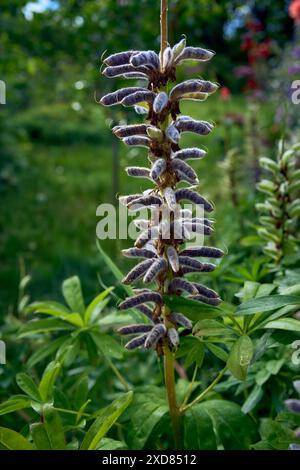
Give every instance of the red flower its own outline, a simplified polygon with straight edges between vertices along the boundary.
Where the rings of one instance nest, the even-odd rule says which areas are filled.
[[[289,7],[289,14],[290,16],[296,23],[300,23],[300,0],[292,0],[292,1]]]
[[[222,99],[226,101],[226,100],[230,99],[231,95],[230,89],[229,88],[224,86],[225,87],[221,87],[220,91],[220,95]]]

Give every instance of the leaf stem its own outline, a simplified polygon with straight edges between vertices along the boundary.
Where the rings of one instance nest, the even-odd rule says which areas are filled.
[[[183,413],[184,413],[193,406],[203,399],[206,394],[211,390],[214,388],[214,387],[220,380],[223,376],[227,369],[227,366],[225,366],[220,372],[218,375],[208,387],[195,399],[190,403],[187,405],[180,408],[180,412]]]
[[[196,363],[194,370],[192,378],[192,380],[189,385],[186,395],[182,403],[180,408],[183,408],[187,403],[189,399],[193,389],[194,385],[194,384],[198,370],[198,366]]]
[[[107,356],[106,359],[106,360],[109,366],[114,373],[120,381],[122,384],[126,392],[130,391],[130,387],[126,380],[122,375],[120,372],[113,363]]]

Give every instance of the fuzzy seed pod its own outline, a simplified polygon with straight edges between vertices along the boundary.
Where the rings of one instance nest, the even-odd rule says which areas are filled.
[[[179,260],[180,266],[182,265],[184,266],[196,268],[197,270],[202,271],[203,265],[204,264],[194,259],[187,256],[179,256]]]
[[[142,115],[147,115],[149,110],[143,106],[134,106],[134,109],[137,114]]]
[[[121,65],[128,64],[130,59],[132,55],[138,52],[139,51],[129,50],[131,51],[127,51],[113,54],[104,59],[103,61],[106,65],[111,66],[117,66]]]
[[[165,48],[162,59],[162,71],[166,71],[165,70],[172,65],[173,57],[173,51],[169,46]]]
[[[118,329],[117,332],[122,335],[130,335],[140,333],[146,333],[150,331],[153,327],[153,325],[147,324],[132,324],[134,325],[129,325]]]
[[[180,99],[183,95],[190,94],[194,94],[201,93],[208,94],[212,93],[216,91],[219,86],[209,81],[194,79],[192,80],[188,80],[179,84],[174,87],[170,93],[170,100],[176,100]]]
[[[151,179],[150,170],[149,168],[139,167],[127,167],[125,170],[128,175],[128,176],[137,177],[142,177]]]
[[[288,409],[290,411],[294,413],[300,413],[300,400],[296,399],[287,399],[289,400],[285,400],[285,402],[284,402]]]
[[[208,98],[209,94],[207,93],[197,92],[199,93],[188,93],[183,95],[178,99],[183,100],[202,101],[204,101]]]
[[[198,148],[189,148],[181,150],[180,150],[174,153],[173,155],[173,159],[187,160],[192,159],[201,159],[206,155],[206,151],[202,149]]]
[[[152,292],[147,292],[128,298],[122,302],[119,306],[119,309],[123,310],[135,307],[142,304],[149,302],[153,302],[157,304],[162,304],[163,300],[162,301],[162,296],[158,292],[154,292],[150,291]]]
[[[300,445],[295,443],[290,443],[292,444],[289,444],[288,450],[300,450]],[[297,435],[296,437],[298,437]]]
[[[135,208],[139,208],[143,206],[161,206],[162,202],[161,198],[157,196],[153,195],[147,195],[135,199],[131,202],[128,204],[128,208],[130,208],[131,209],[133,205],[137,207]]]
[[[183,173],[187,175],[190,179],[194,181],[198,181],[197,175],[191,166],[179,159],[174,158],[171,163],[171,167],[175,170],[178,170]]]
[[[202,246],[200,247],[193,247],[187,248],[181,251],[179,254],[183,256],[196,257],[220,258],[224,255],[223,251],[217,248],[211,247]]]
[[[180,134],[178,130],[175,126],[176,125],[173,124],[169,125],[165,133],[167,138],[172,142],[176,144],[178,143],[180,138]]]
[[[152,165],[151,172],[150,174],[152,179],[155,181],[159,180],[158,179],[166,169],[166,163],[165,159],[161,158],[161,159],[156,160],[154,164]]]
[[[212,232],[214,230],[210,226],[189,221],[184,223],[184,227],[186,227],[189,231],[190,233],[194,233],[201,234],[209,236]]]
[[[157,239],[159,238],[159,234],[160,232],[158,227],[150,227],[141,233],[139,237],[136,239],[135,244],[136,247],[141,248],[147,244],[150,240]]]
[[[174,45],[172,51],[173,49],[173,59],[175,62],[175,60],[182,52],[186,46],[186,38],[183,38],[181,41]]]
[[[191,321],[186,317],[183,314],[175,312],[171,312],[169,316],[169,319],[173,322],[191,330],[193,326]]]
[[[120,77],[125,75],[123,74],[133,73],[137,73],[135,72],[141,73],[147,76],[148,70],[144,67],[133,67],[133,66],[129,64],[124,64],[126,65],[114,66],[109,66],[104,69],[102,73],[107,77],[109,78]]]
[[[142,313],[149,319],[153,322],[154,321],[153,316],[153,311],[146,305],[140,305],[136,307],[138,311],[139,310]]]
[[[154,255],[153,251],[146,249],[130,248],[128,249],[122,250],[122,254],[126,257],[133,258],[137,258],[135,257],[142,258],[153,259]]]
[[[156,324],[148,335],[144,344],[145,349],[149,349],[152,347],[157,345],[158,341],[166,335],[167,331],[167,330],[164,324]]]
[[[210,289],[205,286],[201,284],[197,283],[194,282],[193,284],[200,295],[202,295],[209,298],[219,298],[219,296],[214,290]]]
[[[159,113],[167,106],[168,102],[168,95],[164,92],[159,92],[161,93],[157,94],[154,100],[153,104],[153,108],[154,112],[158,114]]]
[[[147,135],[152,139],[160,141],[163,139],[163,135],[162,131],[158,128],[154,126],[149,126],[147,129]]]
[[[143,124],[133,124],[135,125],[130,125],[116,126],[112,129],[112,133],[119,138],[122,138],[137,135],[142,135],[146,136],[147,134],[147,125]]]
[[[190,297],[193,300],[205,303],[211,305],[216,306],[220,304],[221,300],[220,298],[211,298],[198,294],[198,295]]]
[[[146,259],[146,260],[142,262],[137,265],[131,270],[129,272],[123,279],[122,282],[124,284],[130,284],[140,279],[148,270],[151,266],[154,260],[150,259]]]
[[[105,106],[110,106],[118,104],[127,96],[135,93],[140,91],[144,91],[143,88],[139,87],[129,87],[127,88],[123,88],[112,93],[110,93],[106,95],[101,98],[100,103],[101,104]]]
[[[184,218],[184,222],[189,222],[199,224],[207,225],[209,227],[213,227],[214,221],[210,219],[205,218],[191,217],[193,218],[185,219]]]
[[[206,121],[197,121],[193,119],[185,120],[176,119],[175,124],[174,124],[177,130],[181,133],[187,132],[191,132],[196,133],[200,135],[206,135],[210,133],[213,129],[215,127],[210,123]],[[124,99],[129,99],[128,98],[133,95],[129,95],[129,97]],[[123,103],[124,100],[121,102]]]
[[[203,205],[205,210],[209,212],[213,211],[213,207],[211,203],[207,201],[204,197],[193,191],[187,188],[181,188],[175,192],[176,197],[176,201],[178,202],[182,200],[188,200],[195,203],[199,205]]]
[[[164,190],[164,197],[170,210],[175,210],[177,206],[177,203],[175,194],[172,188],[170,187],[166,187]]]
[[[126,342],[125,348],[129,350],[132,350],[137,348],[140,346],[142,346],[147,338],[148,334],[144,334],[144,335],[139,336],[133,339],[127,343]]]
[[[164,258],[160,258],[152,262],[152,264],[147,271],[143,279],[143,282],[147,284],[148,283],[155,279],[158,275],[167,269],[167,262]]]
[[[176,329],[177,328],[169,328],[167,334],[169,342],[172,347],[172,348],[176,349],[178,347],[179,343],[180,342],[178,333]]]
[[[211,59],[214,56],[214,52],[198,47],[185,47],[184,49],[175,61],[176,65],[181,63],[185,60],[192,59],[192,60],[207,61]]]
[[[159,68],[159,58],[155,51],[147,50],[149,51],[143,51],[136,54],[132,56],[130,60],[131,64],[135,67],[144,66],[148,66],[152,68],[157,69]]]
[[[199,182],[198,178],[196,179],[192,178],[187,174],[177,169],[174,170],[174,171],[176,175],[178,181],[183,181],[187,182],[191,184],[198,184]]]
[[[133,195],[121,196],[118,198],[121,205],[126,206],[133,201],[141,197],[141,194],[135,194]]]
[[[144,91],[139,91],[131,94],[125,97],[121,102],[122,105],[127,107],[136,105],[143,102],[152,103],[155,98],[155,93],[152,92],[147,90],[142,90]]]
[[[149,148],[151,140],[148,138],[149,137],[136,135],[134,136],[125,137],[123,140],[124,143],[129,146],[135,146]]]
[[[150,221],[146,219],[135,219],[137,220],[133,220],[134,225],[141,230],[145,231],[148,227],[149,229]],[[153,253],[152,254],[153,256]]]
[[[148,77],[146,73],[138,72],[130,72],[122,75],[122,78],[129,79],[146,80],[148,81]]]
[[[185,291],[191,294],[192,295],[197,295],[198,291],[198,289],[191,282],[179,277],[174,277],[171,281],[169,285],[169,293],[172,293],[178,291]]]
[[[179,260],[178,256],[177,251],[173,246],[168,246],[167,250],[166,252],[168,261],[174,273],[179,271]]]

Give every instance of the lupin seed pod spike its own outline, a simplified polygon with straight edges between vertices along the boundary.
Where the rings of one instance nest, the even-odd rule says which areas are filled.
[[[213,212],[213,205],[206,198],[198,193],[194,185],[198,182],[196,172],[185,160],[198,160],[206,156],[206,151],[198,148],[180,148],[181,133],[194,132],[201,138],[213,131],[214,125],[206,120],[196,120],[189,116],[180,116],[179,100],[186,99],[204,100],[219,87],[214,83],[193,78],[182,83],[176,83],[176,67],[188,60],[209,61],[215,53],[204,48],[187,46],[185,37],[172,47],[168,44],[167,29],[168,0],[161,0],[161,47],[159,53],[152,50],[142,51],[131,50],[111,55],[105,59],[106,68],[103,73],[109,77],[146,78],[145,87],[129,87],[102,97],[102,104],[106,106],[118,104],[125,106],[132,106],[137,113],[145,116],[145,123],[116,126],[113,130],[114,134],[129,146],[143,147],[147,149],[151,168],[130,167],[126,169],[129,176],[146,176],[153,184],[149,191],[131,196],[121,196],[119,201],[132,212],[145,208],[151,208],[150,221],[139,219],[134,224],[143,231],[137,236],[134,247],[122,252],[127,257],[145,259],[127,274],[124,282],[133,282],[139,279],[143,270],[143,283],[153,283],[153,289],[136,289],[133,296],[124,300],[118,307],[123,310],[133,308],[140,310],[151,322],[152,329],[125,344],[127,349],[142,347],[146,349],[156,349],[159,354],[164,354],[166,385],[172,422],[176,436],[176,395],[174,383],[174,352],[179,342],[179,336],[189,334],[192,330],[192,322],[179,312],[170,312],[164,302],[164,294],[178,295],[215,305],[220,302],[218,294],[201,284],[191,282],[184,279],[184,275],[193,272],[200,275],[211,272],[217,267],[213,264],[200,262],[197,257],[220,258],[225,254],[217,248],[204,246],[192,248],[182,246],[191,236],[193,231],[205,235],[211,234],[213,222],[203,216],[194,218],[192,209],[180,208],[184,201],[194,205],[199,205],[204,212]],[[119,332],[125,334],[137,334],[143,331],[143,326],[130,325]],[[177,187],[177,182],[184,182],[185,187]],[[177,328],[182,328],[178,336]],[[145,265],[149,268],[144,272]]]

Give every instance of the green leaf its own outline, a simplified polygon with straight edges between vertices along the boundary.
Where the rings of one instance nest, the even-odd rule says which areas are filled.
[[[247,375],[247,370],[250,364],[253,354],[253,347],[251,339],[247,336],[241,336],[234,344],[229,354],[227,364],[228,368],[234,376],[236,378],[240,380],[245,380]]]
[[[48,318],[50,319],[38,320],[34,320],[28,323],[20,328],[19,336],[20,338],[32,335],[34,334],[52,332],[50,331],[70,330],[70,326],[67,325],[63,320],[54,318]]]
[[[74,312],[78,312],[83,315],[85,310],[84,302],[81,288],[81,284],[80,279],[76,275],[65,280],[62,285],[62,289],[63,295],[66,301],[70,308]]]
[[[104,355],[106,355],[113,358],[120,359],[123,357],[124,352],[122,347],[115,339],[108,335],[103,333],[97,332],[92,332],[90,335],[94,341],[99,351]]]
[[[263,396],[263,390],[261,386],[257,385],[252,389],[252,390],[241,408],[242,412],[246,414],[253,410],[255,407],[259,402]]]
[[[201,367],[204,358],[204,354],[205,350],[204,344],[199,338],[195,337],[185,337],[181,339],[180,347],[177,352],[176,357],[178,358],[183,357],[185,358],[184,363],[184,368],[188,368],[194,363],[196,363],[198,367]]]
[[[281,368],[284,364],[285,362],[285,358],[281,358],[283,359],[275,360],[270,360],[266,362],[265,367],[267,371],[268,371],[273,375],[277,375]]]
[[[272,321],[271,321],[265,324],[264,324],[263,328],[268,328],[286,330],[296,332],[300,332],[300,321],[296,319],[292,318],[284,318]]]
[[[101,442],[100,442],[99,446],[97,446],[96,450],[126,450],[127,448],[126,444],[123,442],[119,441],[109,438],[102,438]]]
[[[188,410],[184,417],[184,450],[217,450],[217,444],[216,437],[214,432],[213,423],[209,415],[203,406],[199,405],[196,405],[189,410]]]
[[[144,388],[135,394],[133,402],[128,410],[129,420],[130,418],[128,437],[128,443],[129,447],[138,450],[143,449],[153,432],[157,432],[158,426],[160,426],[163,420],[168,414],[168,406],[165,397],[164,390],[157,387],[152,387],[151,390],[149,386]]]
[[[70,312],[67,307],[64,306],[64,305],[57,302],[51,301],[44,301],[40,302],[35,302],[31,304],[26,308],[25,312],[26,314],[39,313],[43,313],[48,314],[54,316],[58,316],[63,315]]]
[[[44,423],[49,442],[52,450],[65,450],[65,441],[63,427],[60,417],[57,411],[53,409],[52,405],[46,404],[43,408]]]
[[[267,382],[271,375],[272,375],[271,372],[264,368],[263,368],[256,373],[255,377],[256,383],[258,386],[262,386],[265,382]]]
[[[28,396],[34,400],[39,401],[43,400],[42,399],[40,393],[37,386],[33,380],[30,376],[24,373],[21,373],[17,374],[16,379],[17,384]]]
[[[128,294],[132,294],[132,289],[128,286],[121,284],[121,280],[122,280],[124,276],[117,266],[101,247],[100,242],[101,241],[97,240],[96,244],[101,257],[112,273],[117,281]]]
[[[39,450],[51,450],[51,444],[49,440],[47,432],[45,428],[45,424],[43,423],[32,423],[34,424],[30,425],[30,429],[33,441],[38,451]]]
[[[205,319],[196,323],[193,330],[193,334],[197,335],[198,336],[219,336],[232,334],[233,332],[231,329],[224,324],[216,320],[206,319]]]
[[[81,450],[95,450],[99,444],[101,440],[112,426],[115,422],[122,414],[129,405],[132,400],[134,392],[130,391],[119,398],[115,400],[107,407],[102,410],[100,415],[91,426],[87,432],[85,436],[81,445]]]
[[[215,307],[204,303],[192,300],[186,298],[181,296],[171,295],[164,295],[164,300],[166,304],[172,311],[176,311],[181,313],[185,315],[190,319],[195,321],[205,319],[212,319],[220,316],[223,312],[219,307]]]
[[[51,355],[66,341],[68,341],[69,337],[60,337],[55,340],[50,341],[52,342],[47,342],[42,346],[38,347],[38,348],[30,357],[27,362],[28,369],[33,367],[38,363],[47,357]]]
[[[33,444],[29,443],[27,439],[17,432],[7,428],[1,427],[0,428],[0,450],[34,450]]]
[[[102,308],[105,304],[103,301],[110,293],[114,288],[115,287],[109,287],[104,291],[99,294],[88,306],[85,312],[84,317],[84,321],[87,325],[90,321],[90,319],[96,316],[101,312]]]
[[[43,374],[39,387],[39,392],[41,396],[43,401],[47,401],[47,400],[52,398],[52,394],[54,385],[61,368],[61,364],[54,361],[50,363],[49,364]]]
[[[272,295],[274,296],[266,296],[253,299],[246,302],[242,304],[238,307],[236,311],[236,315],[246,315],[267,312],[278,309],[284,306],[289,305],[300,305],[300,296]]]
[[[228,354],[225,350],[218,346],[212,343],[206,343],[206,347],[217,357],[224,362],[227,362],[228,358]]]
[[[15,396],[0,404],[0,416],[6,414],[16,411],[21,409],[30,408],[31,404],[31,400],[24,396],[17,397]]]
[[[241,411],[240,407],[234,403],[223,400],[208,400],[195,406],[185,414],[185,448],[192,450],[214,450],[221,445],[226,450],[247,450],[256,437],[256,431],[255,424],[245,415]]]

